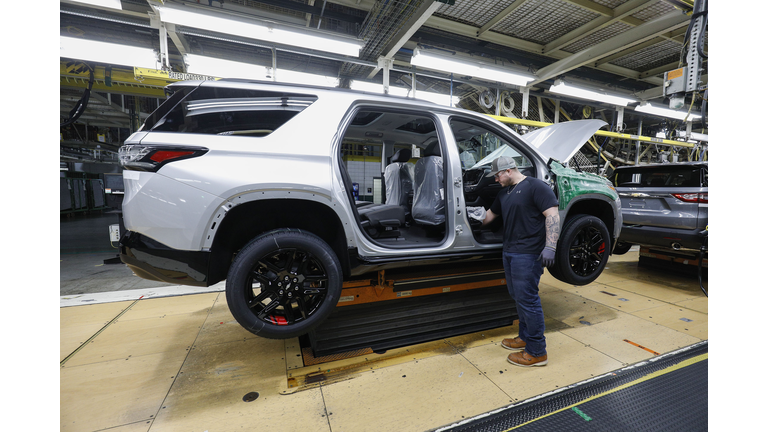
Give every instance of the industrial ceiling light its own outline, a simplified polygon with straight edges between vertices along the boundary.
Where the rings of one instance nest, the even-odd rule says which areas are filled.
[[[87,4],[91,5],[96,6],[113,9],[122,10],[121,0],[68,0],[71,2]]]
[[[239,62],[192,54],[185,54],[185,62],[189,73],[201,75],[206,75],[223,78],[235,78],[272,81],[271,68],[259,65]],[[327,87],[337,87],[339,82],[337,78],[282,69],[277,69],[275,76],[277,82],[320,86]]]
[[[334,77],[313,74],[282,69],[278,68],[276,72],[276,81],[282,83],[287,83],[311,85],[325,87],[338,87],[339,83],[339,79]]]
[[[637,102],[637,100],[632,98],[613,95],[597,90],[592,90],[566,83],[562,80],[555,80],[555,84],[550,87],[549,91],[554,93],[571,96],[582,99],[597,101],[620,106],[627,106],[627,104]]]
[[[686,118],[690,121],[700,118],[700,115],[679,111],[674,110],[666,108],[655,106],[647,102],[644,102],[634,108],[635,111],[643,112],[649,114],[681,120],[685,120]]]
[[[423,91],[417,91],[415,99],[429,101],[441,105],[456,106],[459,102],[459,97],[433,92]],[[383,85],[362,81],[353,80],[350,84],[350,89],[360,91],[383,94]],[[390,94],[395,96],[408,97],[410,93],[408,89],[401,87],[390,86],[389,89]]]
[[[524,86],[529,82],[534,80],[533,76],[520,72],[514,72],[500,67],[494,64],[485,63],[479,60],[459,58],[458,56],[450,54],[439,53],[434,50],[427,51],[421,48],[415,48],[411,61],[412,65],[454,74],[462,76],[469,76],[486,80],[500,82],[520,86]]]
[[[197,11],[190,7],[183,9],[166,6],[157,6],[161,21],[179,25],[269,42],[301,47],[355,57],[359,56],[361,44],[358,40],[330,35],[325,33],[305,31],[300,29],[279,26],[272,23],[254,21],[208,11],[204,12]]]
[[[188,73],[200,75],[206,75],[224,78],[234,78],[264,80],[266,79],[266,72],[264,66],[209,57],[192,54],[185,54],[185,61]]]
[[[151,49],[103,42],[78,38],[66,37],[60,37],[60,57],[65,58],[109,64],[156,69],[158,64],[157,55],[155,51]]]

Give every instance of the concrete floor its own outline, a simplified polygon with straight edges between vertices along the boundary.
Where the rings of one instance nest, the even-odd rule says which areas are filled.
[[[60,228],[60,296],[107,292],[173,286],[165,283],[145,280],[136,276],[123,264],[105,264],[104,261],[117,257],[118,251],[116,242],[109,242],[109,225],[118,224],[118,215],[106,213],[99,213],[89,215],[83,214],[61,217]]]
[[[99,265],[99,260],[111,257],[110,249],[65,255],[62,242],[61,269],[62,296],[60,314],[60,431],[226,431],[264,429],[284,431],[428,431],[545,393],[708,339],[708,300],[700,290],[696,277],[638,265],[638,251],[613,257],[598,281],[580,288],[561,283],[545,272],[540,288],[546,319],[550,365],[529,370],[506,363],[507,351],[499,346],[501,339],[517,332],[513,326],[310,366],[296,339],[272,340],[256,337],[239,326],[230,315],[221,286],[209,292],[178,295],[178,287],[141,282],[121,265]],[[322,372],[328,380],[314,384],[310,378]],[[256,393],[258,398],[246,403],[247,396]]]

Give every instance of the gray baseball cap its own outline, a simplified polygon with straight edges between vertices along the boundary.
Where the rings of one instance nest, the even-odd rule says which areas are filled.
[[[501,156],[492,161],[491,172],[485,176],[488,177],[493,177],[501,171],[509,169],[515,169],[517,168],[515,160],[511,157],[507,156]]]

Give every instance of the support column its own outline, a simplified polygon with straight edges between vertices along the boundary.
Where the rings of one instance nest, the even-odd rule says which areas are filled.
[[[636,143],[635,165],[639,165],[640,157],[641,144],[640,140],[637,140]],[[642,137],[642,129],[643,125],[642,118],[639,122],[638,127],[638,131],[637,135]]]
[[[523,119],[527,119],[528,114],[529,98],[529,94],[530,88],[528,87],[524,87],[522,91],[523,96],[522,103],[521,111],[521,115]]]
[[[390,73],[393,63],[393,59],[382,57],[378,57],[378,67],[382,68],[383,74],[383,84],[384,94],[389,94]]]

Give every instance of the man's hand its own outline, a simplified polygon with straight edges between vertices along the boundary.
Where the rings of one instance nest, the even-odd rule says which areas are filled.
[[[540,256],[542,263],[545,267],[551,267],[555,262],[555,250],[547,245],[543,250]]]

